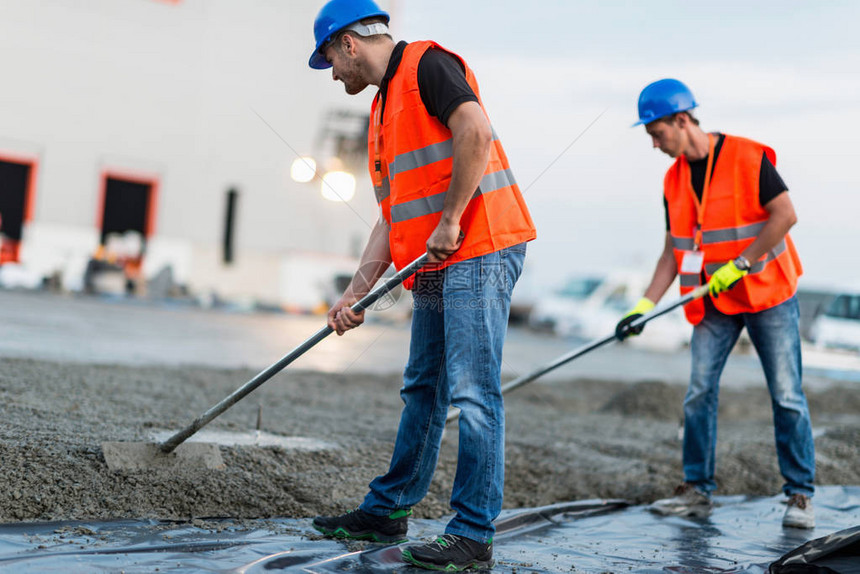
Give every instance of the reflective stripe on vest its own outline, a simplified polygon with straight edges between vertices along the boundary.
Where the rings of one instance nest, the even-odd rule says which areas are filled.
[[[388,177],[383,177],[381,184],[378,186],[374,185],[374,190],[376,198],[378,204],[381,204],[384,200],[390,196],[390,183]]]
[[[392,180],[396,179],[396,174],[423,167],[442,160],[453,158],[453,139],[447,139],[447,140],[414,150],[396,155],[394,159],[389,165],[389,176]],[[492,141],[498,141],[498,135],[491,125],[492,135]]]
[[[730,241],[736,241],[745,239],[756,238],[767,222],[761,222],[739,227],[730,228],[707,231],[703,231],[702,238],[703,244],[711,244]]]
[[[761,222],[740,227],[706,231],[702,232],[702,244],[705,245],[731,241],[736,241],[744,239],[756,238],[764,226],[766,222]],[[673,248],[681,250],[690,250],[694,249],[694,238],[690,237],[681,237],[671,236]]]
[[[680,250],[692,251],[695,247],[694,239],[691,237],[681,237],[671,236],[672,244],[674,249]]]
[[[442,212],[447,191],[425,197],[420,198],[396,205],[391,207],[391,223],[398,223],[415,218]],[[472,199],[508,186],[516,185],[516,182],[510,169],[488,174],[482,177],[481,182]]]
[[[695,273],[693,274],[679,274],[680,286],[683,287],[697,287],[701,285],[701,273]]]

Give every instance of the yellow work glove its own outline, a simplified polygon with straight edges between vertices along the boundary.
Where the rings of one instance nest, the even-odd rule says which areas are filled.
[[[734,261],[730,261],[721,267],[713,274],[708,283],[709,292],[712,297],[716,298],[722,293],[730,289],[748,273],[748,270],[741,270],[737,268]]]
[[[655,308],[655,303],[643,296],[637,303],[634,308],[625,315],[617,325],[615,334],[616,338],[620,341],[632,335],[639,335],[645,327],[642,325],[631,328],[630,324],[637,319]]]

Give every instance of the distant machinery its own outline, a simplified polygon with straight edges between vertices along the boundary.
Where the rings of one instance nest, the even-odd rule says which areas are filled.
[[[367,151],[367,138],[369,123],[369,115],[351,110],[341,109],[330,109],[326,113],[313,145],[313,154],[296,158],[291,167],[291,176],[293,180],[302,183],[307,183],[320,179],[320,190],[323,197],[329,200],[346,202],[351,200],[355,193],[356,183],[356,174],[366,169]]]

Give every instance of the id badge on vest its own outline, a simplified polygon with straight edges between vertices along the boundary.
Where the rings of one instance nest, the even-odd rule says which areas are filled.
[[[703,268],[704,258],[704,252],[700,250],[696,250],[694,251],[684,251],[682,257],[680,273],[689,274],[697,274],[701,272]]]

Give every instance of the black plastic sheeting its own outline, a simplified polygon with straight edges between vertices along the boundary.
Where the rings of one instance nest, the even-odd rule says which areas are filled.
[[[820,487],[815,498],[817,528],[808,531],[782,528],[783,497],[717,497],[718,505],[710,517],[704,520],[657,516],[640,506],[629,506],[623,501],[587,501],[505,512],[497,523],[494,572],[618,572],[725,573],[764,574],[776,560],[813,540],[860,525],[860,487]],[[20,523],[0,525],[0,572],[205,572],[257,574],[282,571],[319,572],[413,573],[423,571],[401,564],[399,548],[321,539],[305,519],[245,520],[211,519],[182,522],[124,520],[109,522]],[[410,537],[415,540],[439,534],[445,521],[414,520],[410,525]]]
[[[770,574],[860,574],[860,525],[822,537],[806,543],[797,549],[785,555],[770,566]]]

